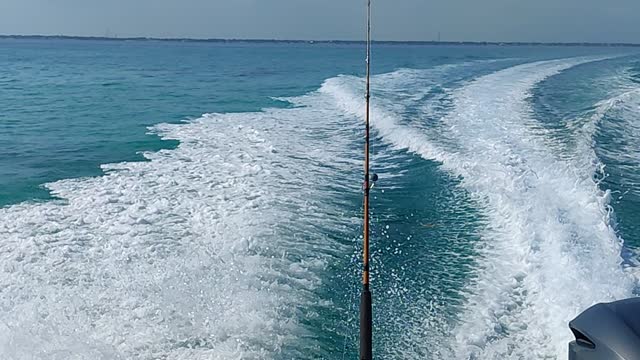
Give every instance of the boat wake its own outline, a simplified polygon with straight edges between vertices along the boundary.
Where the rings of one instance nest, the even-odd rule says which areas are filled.
[[[622,244],[611,225],[610,193],[601,190],[593,176],[598,169],[591,147],[581,155],[588,160],[569,162],[552,153],[532,128],[535,123],[528,101],[531,89],[545,79],[567,69],[599,59],[579,58],[575,59],[546,61],[519,65],[478,78],[451,92],[452,108],[440,120],[434,132],[409,126],[381,100],[374,112],[373,125],[385,141],[430,160],[440,162],[443,170],[461,179],[461,186],[470,193],[489,220],[479,246],[480,257],[475,275],[465,290],[467,300],[452,331],[434,342],[427,339],[415,339],[414,347],[437,347],[436,343],[447,344],[440,352],[443,357],[465,359],[562,359],[566,354],[566,345],[571,336],[566,323],[593,303],[624,298],[632,295],[636,280],[622,269]],[[348,80],[337,78],[325,83],[324,90],[334,95],[343,110],[353,114],[360,113],[354,87]],[[378,83],[381,88],[399,84]],[[415,79],[400,79],[408,84]],[[448,135],[441,138],[442,129]],[[403,357],[411,358],[410,352]]]
[[[263,359],[282,353],[293,358],[326,356],[315,338],[320,338],[311,319],[318,308],[332,308],[331,302],[316,294],[332,262],[351,251],[348,234],[340,241],[328,236],[329,230],[339,234],[354,225],[356,212],[345,212],[345,193],[358,194],[356,157],[351,148],[356,132],[339,118],[329,116],[328,107],[316,102],[313,109],[270,110],[247,114],[213,114],[179,125],[160,125],[152,129],[166,139],[178,139],[181,143],[177,149],[144,154],[149,161],[106,165],[104,177],[60,181],[47,186],[60,201],[38,204],[22,204],[0,209],[0,257],[0,359]]]
[[[640,176],[636,170],[640,164],[640,124],[637,119],[640,112],[640,89],[636,85],[620,94],[599,103],[595,111],[595,115],[602,131],[602,136],[607,136],[607,146],[600,147],[599,156],[606,159],[608,163],[612,164],[611,169],[615,168],[620,187],[624,194],[640,199]]]
[[[0,209],[0,357],[6,359],[201,359],[338,358],[356,313],[335,300],[356,301],[345,275],[335,275],[348,267],[359,233],[362,79],[343,75],[326,81],[319,90],[290,100],[291,108],[236,114],[211,114],[183,124],[159,125],[152,130],[167,139],[180,140],[179,148],[144,154],[148,161],[106,165],[103,177],[66,180],[46,185],[59,200],[38,204],[24,203]],[[439,164],[441,170],[456,180],[486,219],[467,287],[457,290],[465,298],[453,318],[433,319],[435,309],[415,309],[431,320],[417,323],[402,333],[383,335],[398,340],[379,352],[390,358],[415,358],[419,353],[435,358],[478,359],[562,359],[570,336],[566,323],[585,308],[597,302],[630,297],[637,280],[622,268],[622,244],[611,225],[610,192],[601,190],[594,175],[599,169],[589,134],[577,157],[559,157],[535,128],[536,120],[528,102],[532,88],[552,75],[600,59],[578,58],[522,64],[473,77],[466,73],[444,84],[470,63],[425,70],[403,70],[374,77],[373,124],[376,134],[395,151],[408,152]],[[383,152],[377,154],[377,168],[390,171],[389,177],[402,176]]]

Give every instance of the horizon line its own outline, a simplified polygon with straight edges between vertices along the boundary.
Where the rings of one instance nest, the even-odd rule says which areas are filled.
[[[79,40],[110,41],[150,41],[173,42],[199,42],[222,43],[240,42],[259,43],[304,43],[313,44],[317,43],[322,44],[364,44],[365,40],[337,40],[323,39],[319,40],[287,39],[247,38],[200,38],[178,37],[155,37],[137,36],[125,37],[103,36],[58,35],[32,35],[0,34],[0,39],[56,39]],[[583,46],[624,47],[640,47],[640,43],[616,42],[567,42],[521,41],[469,41],[463,40],[459,41],[417,40],[373,40],[374,43],[383,44],[404,44],[427,45],[526,45],[559,46]]]

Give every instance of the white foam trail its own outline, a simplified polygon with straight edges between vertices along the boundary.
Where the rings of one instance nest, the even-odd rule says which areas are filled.
[[[383,106],[374,108],[373,124],[386,141],[432,160],[441,161],[443,169],[462,179],[461,185],[482,205],[489,221],[480,250],[483,255],[475,279],[468,289],[467,303],[460,317],[460,324],[453,332],[454,339],[447,347],[453,352],[448,356],[463,359],[563,359],[566,355],[566,345],[571,336],[566,323],[593,303],[631,296],[635,280],[622,270],[620,253],[622,245],[610,225],[608,202],[609,194],[600,190],[593,178],[595,169],[590,162],[588,172],[580,168],[585,162],[563,162],[545,146],[543,141],[530,132],[531,112],[527,99],[533,86],[551,76],[567,69],[596,59],[577,58],[532,63],[517,66],[479,78],[453,93],[454,109],[442,120],[450,139],[457,142],[453,148],[447,141],[443,144],[414,128],[401,125],[394,113]],[[361,109],[346,79],[336,79],[325,84],[324,91],[332,94],[346,112],[360,113]],[[434,343],[425,338],[415,339],[416,347],[434,347]]]
[[[597,104],[590,127],[594,133],[598,127],[603,126],[613,133],[611,143],[599,148],[604,155],[615,160],[616,164],[630,178],[624,179],[626,183],[621,185],[628,188],[628,192],[636,196],[640,196],[640,178],[636,170],[640,164],[640,122],[638,118],[640,111],[640,88],[633,86],[625,89],[622,93]],[[605,124],[601,124],[605,118],[609,119]]]
[[[358,134],[318,98],[311,96],[305,100],[310,107],[245,114],[212,114],[186,124],[157,126],[155,130],[165,138],[181,140],[178,149],[144,154],[151,161],[107,165],[107,176],[87,179],[66,180],[47,185],[63,202],[17,205],[0,210],[0,359],[265,359],[282,354],[293,357],[311,356],[319,346],[301,323],[312,306],[322,306],[313,294],[321,285],[325,266],[336,257],[351,251],[325,235],[326,229],[341,229],[354,220],[353,214],[343,214],[341,191],[357,192],[360,187],[353,169],[361,166],[350,147]]]

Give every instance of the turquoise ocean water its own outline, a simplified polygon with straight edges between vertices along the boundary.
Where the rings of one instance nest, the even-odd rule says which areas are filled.
[[[14,40],[0,41],[0,359],[348,359],[357,357],[363,110],[363,46],[358,44],[212,43],[132,41]],[[373,191],[373,265],[375,352],[384,359],[564,359],[571,335],[565,324],[589,305],[636,295],[640,226],[640,56],[635,48],[596,47],[379,45],[374,46],[373,100],[374,170],[381,176]]]

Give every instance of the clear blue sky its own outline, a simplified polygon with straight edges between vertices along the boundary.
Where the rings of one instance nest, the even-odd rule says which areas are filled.
[[[301,39],[361,39],[365,0],[0,0],[0,34],[38,34],[143,36],[166,37]],[[373,0],[375,17],[374,37],[379,40],[434,40],[441,31],[443,40],[546,41],[640,42],[640,0]]]

